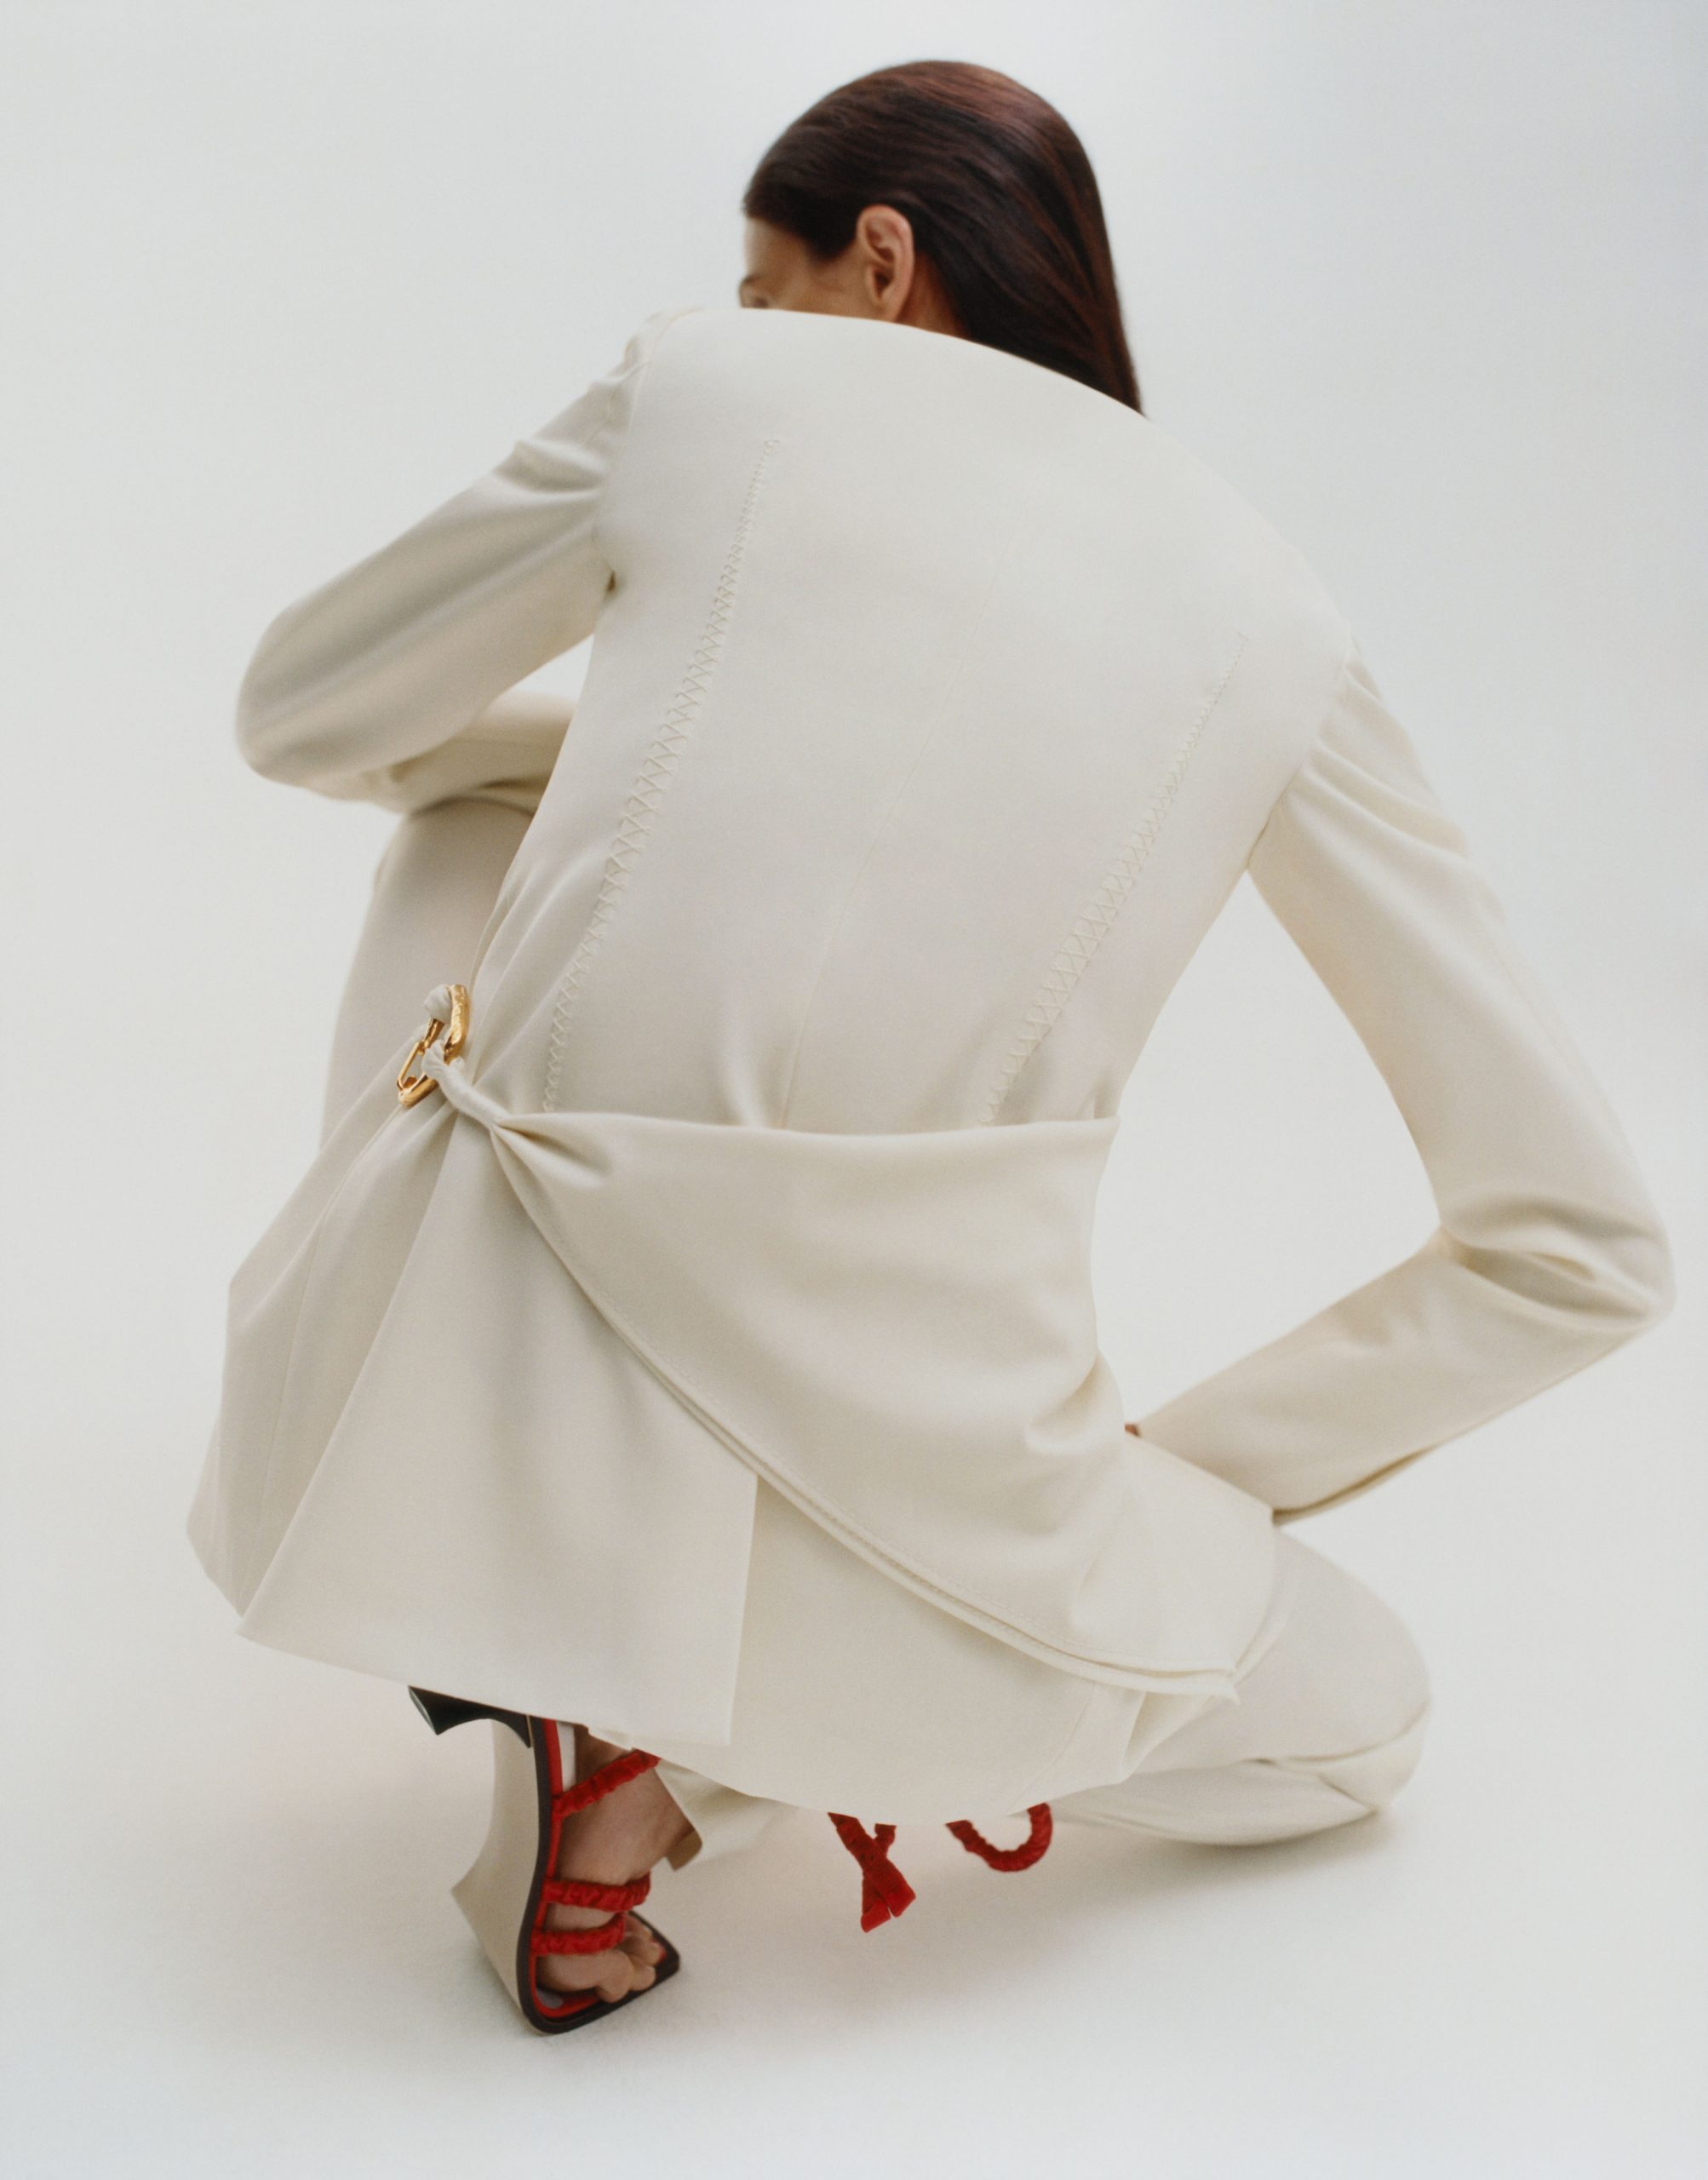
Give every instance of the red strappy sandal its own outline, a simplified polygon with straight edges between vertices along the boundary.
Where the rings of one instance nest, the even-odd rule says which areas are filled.
[[[658,1929],[632,1913],[650,1892],[650,1873],[618,1885],[553,1877],[563,1824],[567,1819],[657,1764],[656,1756],[631,1749],[567,1787],[558,1723],[411,1687],[410,1696],[436,1735],[479,1718],[494,1725],[495,1783],[490,1827],[480,1854],[452,1893],[528,2025],[543,2034],[562,2034],[621,2009],[669,1979],[681,1965],[678,1951]],[[542,1955],[597,1953],[619,1947],[632,1919],[663,1949],[651,1986],[611,2001],[588,1992],[562,1994],[541,1989],[536,1969]],[[863,1873],[861,1928],[868,1932],[902,1915],[917,1896],[890,1856],[897,1827],[887,1822],[868,1828],[851,1816],[830,1813],[829,1821]],[[961,1845],[1000,1873],[1032,1867],[1049,1849],[1054,1832],[1050,1804],[1029,1808],[1029,1837],[1015,1848],[1000,1849],[966,1820],[946,1827]],[[608,1919],[588,1929],[554,1932],[546,1926],[552,1905],[600,1908]]]
[[[868,1932],[897,1917],[915,1900],[915,1891],[889,1856],[897,1829],[892,1823],[876,1824],[869,1833],[852,1816],[832,1813],[829,1819],[840,1839],[862,1869],[863,1882],[861,1928]],[[967,1821],[954,1821],[946,1827],[964,1848],[999,1872],[1013,1873],[1032,1867],[1047,1850],[1053,1837],[1053,1816],[1049,1803],[1040,1803],[1027,1810],[1029,1828],[1027,1839],[1013,1849],[999,1849]]]
[[[494,1724],[495,1779],[491,1823],[479,1856],[452,1892],[503,1984],[530,2026],[542,2034],[563,2034],[620,2010],[668,1981],[682,1965],[676,1949],[658,1929],[632,1913],[650,1893],[650,1873],[618,1885],[554,1877],[563,1822],[657,1764],[657,1758],[636,1749],[612,1759],[582,1781],[565,1784],[564,1756],[558,1723],[411,1687],[411,1699],[437,1735],[470,1720],[485,1718]],[[536,1970],[543,1955],[599,1953],[619,1947],[632,1919],[663,1950],[651,1985],[610,2001],[592,1992],[559,1993],[541,1986]],[[553,1905],[603,1909],[608,1919],[590,1928],[559,1931],[547,1928],[547,1910]]]

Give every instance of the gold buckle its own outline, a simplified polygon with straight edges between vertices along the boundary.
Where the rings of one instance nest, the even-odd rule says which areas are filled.
[[[430,1047],[442,1038],[441,1056],[447,1062],[456,1058],[462,1049],[468,1031],[469,995],[467,988],[460,984],[450,986],[450,1013],[448,1023],[436,1017],[430,1019],[425,1032],[413,1045],[395,1081],[400,1106],[413,1106],[437,1086],[429,1073],[415,1074],[411,1071]]]

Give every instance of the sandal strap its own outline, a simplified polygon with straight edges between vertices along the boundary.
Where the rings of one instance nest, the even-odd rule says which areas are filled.
[[[627,1913],[618,1913],[600,1924],[587,1928],[554,1931],[536,1928],[530,1935],[530,1950],[534,1955],[547,1954],[582,1955],[616,1950],[627,1931]]]
[[[628,1933],[628,1911],[649,1896],[651,1873],[617,1885],[586,1879],[546,1877],[540,1881],[528,1946],[529,1956],[596,1954],[616,1949]],[[583,1779],[550,1796],[547,1844],[554,1862],[562,1827],[567,1818],[592,1805],[657,1765],[657,1756],[635,1748],[610,1759]],[[547,1909],[553,1906],[596,1908],[609,1911],[604,1921],[587,1928],[553,1931],[542,1927]],[[549,2007],[553,2013],[579,2012],[600,2001],[591,1993],[558,1995],[563,2001]]]
[[[580,1812],[656,1765],[660,1758],[643,1750],[636,1749],[626,1752],[598,1768],[584,1780],[567,1787],[553,1798],[553,1813],[559,1819]]]
[[[898,1916],[917,1898],[914,1890],[889,1856],[888,1850],[895,1839],[897,1827],[891,1823],[878,1823],[869,1833],[851,1816],[827,1813],[839,1837],[861,1868],[863,1878],[861,1928],[867,1932]]]
[[[544,1956],[592,1955],[616,1949],[628,1934],[630,1909],[649,1896],[651,1873],[620,1885],[547,1876],[539,1881],[527,1943],[529,1965],[526,1980],[533,2003],[554,2020],[608,2006],[595,1991],[542,1994],[533,1964]],[[657,1756],[635,1748],[610,1759],[584,1779],[551,1794],[545,1808],[547,1868],[555,1863],[564,1821],[657,1765]],[[588,1908],[610,1911],[605,1920],[584,1930],[550,1930],[542,1926],[552,1906]],[[537,1749],[542,1735],[559,1732],[555,1722],[530,1721]],[[552,1778],[562,1777],[557,1754],[561,1742],[547,1742]]]
[[[966,1850],[978,1856],[993,1869],[1000,1872],[1016,1872],[1033,1867],[1048,1850],[1053,1836],[1053,1816],[1048,1802],[1030,1806],[1027,1812],[1030,1826],[1028,1839],[1017,1847],[1003,1850],[989,1841],[969,1821],[951,1821],[946,1827]]]
[[[897,1832],[894,1823],[877,1823],[869,1833],[853,1816],[827,1812],[840,1841],[859,1865],[863,1878],[861,1928],[868,1932],[899,1916],[916,1898],[914,1891],[888,1853]],[[968,1821],[951,1821],[946,1827],[962,1846],[998,1872],[1016,1872],[1033,1867],[1048,1850],[1053,1836],[1053,1815],[1048,1802],[1032,1805],[1027,1811],[1029,1825],[1028,1839],[1015,1849],[999,1849]]]
[[[651,1892],[651,1873],[622,1885],[604,1884],[587,1879],[549,1878],[542,1881],[539,1897],[543,1904],[603,1909],[608,1911],[625,1911],[643,1902]]]

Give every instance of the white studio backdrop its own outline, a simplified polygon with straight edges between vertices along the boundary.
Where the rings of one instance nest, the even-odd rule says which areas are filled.
[[[461,2174],[527,2155],[705,2174],[1099,2175],[1685,2175],[1708,2154],[1696,2070],[1705,2004],[1701,1220],[1704,439],[1701,8],[1411,0],[1064,0],[1042,5],[374,0],[9,4],[0,14],[4,622],[7,1569],[9,1739],[4,2134],[15,2173]],[[652,309],[734,299],[742,183],[770,138],[823,89],[876,65],[929,56],[1002,67],[1062,106],[1098,168],[1148,410],[1267,512],[1323,575],[1625,1123],[1671,1225],[1682,1299],[1659,1332],[1308,1529],[1401,1606],[1436,1672],[1436,1740],[1386,1827],[1239,1855],[1077,1838],[1014,1890],[988,1891],[920,1835],[921,1909],[873,1938],[854,1932],[846,1872],[811,1830],[668,1888],[690,1971],[660,2004],[578,2046],[539,2045],[515,2025],[444,1896],[479,1828],[479,1751],[424,1745],[396,1690],[237,1644],[181,1532],[215,1396],[224,1283],[310,1155],[335,1001],[387,818],[263,784],[234,755],[230,707],[251,645],[273,612],[472,479],[605,367]],[[1198,955],[1134,1076],[1098,1238],[1106,1345],[1138,1413],[1413,1248],[1435,1221],[1410,1140],[1359,1044],[1247,885]]]

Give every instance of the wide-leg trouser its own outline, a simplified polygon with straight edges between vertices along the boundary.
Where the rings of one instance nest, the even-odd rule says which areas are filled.
[[[1425,1669],[1404,1624],[1367,1588],[1289,1534],[1281,1534],[1266,1640],[1239,1686],[1237,1702],[1213,1702],[1150,1749],[1138,1770],[1121,1781],[1057,1799],[1055,1815],[1180,1839],[1234,1844],[1275,1840],[1345,1824],[1384,1808],[1415,1768],[1430,1703]],[[435,984],[467,972],[529,818],[503,804],[473,798],[442,802],[403,819],[382,859],[337,1018],[325,1104],[329,1127],[416,1029],[422,995]],[[694,1824],[696,1838],[673,1859],[679,1862],[727,1853],[752,1843],[788,1805],[743,1794],[670,1762],[658,1774]]]
[[[1238,1702],[1216,1702],[1151,1749],[1138,1770],[1121,1781],[1054,1799],[1056,1817],[1121,1827],[1172,1839],[1231,1845],[1277,1840],[1343,1825],[1383,1810],[1406,1782],[1418,1762],[1430,1704],[1427,1675],[1414,1642],[1397,1616],[1365,1586],[1291,1535],[1279,1537],[1277,1587],[1270,1614],[1275,1638],[1240,1684]],[[701,1844],[678,1862],[727,1852],[750,1844],[788,1805],[754,1798],[668,1763],[659,1775],[693,1822]]]

